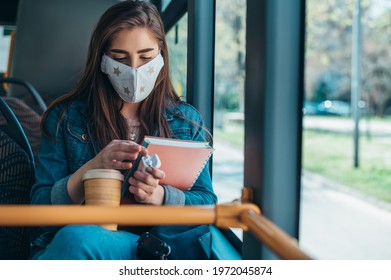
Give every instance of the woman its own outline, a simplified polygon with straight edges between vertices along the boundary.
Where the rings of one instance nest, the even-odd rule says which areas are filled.
[[[139,1],[125,1],[112,6],[103,14],[94,30],[90,43],[86,66],[79,83],[71,92],[57,99],[48,109],[43,116],[41,128],[43,132],[36,173],[36,182],[31,191],[31,204],[82,204],[84,200],[82,177],[88,169],[105,168],[127,171],[139,154],[145,155],[147,151],[140,144],[145,135],[152,135],[198,141],[203,141],[205,134],[201,117],[193,107],[181,101],[175,93],[169,76],[168,53],[163,25],[157,9],[151,3]],[[69,226],[61,227],[39,227],[32,232],[31,259],[137,259],[136,251],[138,235],[127,230],[112,232],[97,226]],[[138,171],[130,178],[126,201],[155,205],[175,205],[214,204],[217,199],[213,191],[208,165],[206,166],[190,191],[182,191],[172,186],[161,186],[158,181],[164,177],[164,172],[156,168],[147,168],[147,174]]]

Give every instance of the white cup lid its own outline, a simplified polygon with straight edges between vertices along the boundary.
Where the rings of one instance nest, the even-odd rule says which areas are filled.
[[[124,176],[122,175],[120,171],[112,169],[90,169],[83,175],[82,180],[95,179],[100,178],[115,179],[123,181],[124,180]]]

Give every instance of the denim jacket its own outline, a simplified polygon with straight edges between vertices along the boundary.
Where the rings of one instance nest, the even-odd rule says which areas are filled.
[[[92,124],[88,113],[86,100],[76,100],[68,107],[59,126],[57,125],[62,109],[59,105],[49,111],[45,125],[53,140],[42,135],[41,142],[36,170],[36,181],[31,190],[31,204],[57,205],[62,204],[71,204],[71,200],[67,192],[66,186],[70,176],[83,165],[94,157],[100,150],[90,130]],[[208,162],[190,191],[183,191],[171,186],[163,186],[165,193],[163,205],[204,205],[216,203],[217,198],[213,190]],[[187,119],[202,126],[203,122],[197,110],[187,103],[181,102],[177,106],[167,107],[165,115],[168,122],[174,138],[186,140],[204,141],[204,132],[198,127],[182,118]],[[32,231],[31,237],[34,244],[45,248],[60,227],[41,227]]]

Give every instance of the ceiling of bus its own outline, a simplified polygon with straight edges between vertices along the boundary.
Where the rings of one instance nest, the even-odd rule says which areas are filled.
[[[2,0],[0,4],[0,26],[14,26],[16,25],[17,11],[19,0]],[[123,0],[119,0],[117,1],[121,1]]]

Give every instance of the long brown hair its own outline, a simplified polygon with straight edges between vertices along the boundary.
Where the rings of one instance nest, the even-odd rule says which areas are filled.
[[[139,139],[151,134],[157,129],[159,136],[169,137],[171,133],[164,114],[165,105],[172,101],[177,102],[179,98],[174,91],[169,74],[168,51],[163,24],[158,11],[154,5],[147,2],[135,0],[121,2],[111,7],[102,15],[95,28],[90,41],[86,65],[81,78],[75,88],[65,95],[58,98],[51,104],[43,116],[41,126],[44,134],[48,135],[44,125],[49,110],[57,105],[64,104],[68,105],[73,101],[83,97],[88,99],[88,105],[94,127],[92,131],[101,149],[114,139],[128,139],[128,130],[125,119],[120,112],[123,105],[123,101],[114,90],[107,77],[100,69],[102,55],[110,45],[112,39],[119,31],[136,27],[147,28],[156,39],[159,44],[164,63],[151,94],[140,104],[138,113],[140,121],[140,134]]]

